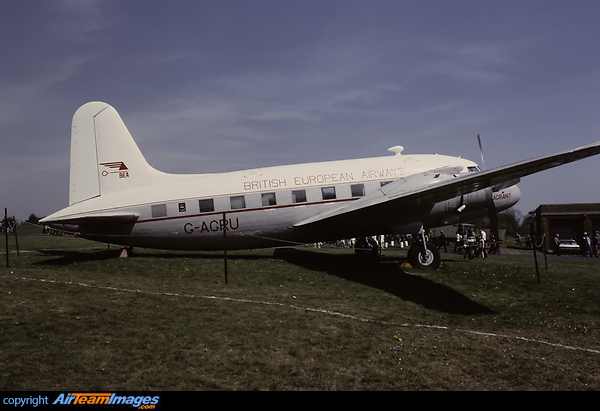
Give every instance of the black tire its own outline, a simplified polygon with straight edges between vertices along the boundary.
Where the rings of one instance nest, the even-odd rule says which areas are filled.
[[[428,268],[438,268],[441,262],[440,254],[438,249],[431,241],[426,243],[427,248],[424,254],[423,251],[423,247],[422,243],[416,243],[411,246],[408,252],[408,261],[411,266],[417,268],[425,267]]]
[[[355,254],[358,256],[375,257],[379,257],[379,245],[373,238],[369,237],[367,238],[361,238],[357,239],[355,246]]]

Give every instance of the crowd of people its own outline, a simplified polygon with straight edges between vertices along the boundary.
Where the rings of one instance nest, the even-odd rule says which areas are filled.
[[[440,250],[442,249],[447,253],[449,244],[454,240],[454,252],[461,254],[466,258],[473,259],[477,257],[486,257],[490,254],[500,254],[500,242],[496,240],[492,232],[488,240],[486,232],[482,229],[476,230],[470,228],[464,232],[460,230],[456,232],[456,238],[453,240],[447,238],[443,231],[440,231],[439,236],[435,238],[429,230],[425,233],[425,240],[428,242],[434,242]],[[405,235],[395,235],[375,236],[371,245],[376,244],[382,250],[391,247],[395,248],[408,249],[417,239],[411,234]],[[345,248],[364,247],[368,247],[367,244],[358,244],[361,239],[356,239],[355,238],[329,243],[332,245]],[[314,243],[312,247],[320,248],[326,245],[323,243]]]
[[[497,241],[493,232],[490,233],[490,239],[487,238],[487,233],[482,229],[477,230],[469,227],[466,231],[457,230],[455,235],[454,252],[462,254],[464,258],[475,259],[473,258],[480,257],[484,258],[491,254],[500,254],[500,243]],[[446,252],[447,250],[447,240],[442,230],[440,237],[440,244],[439,248],[443,247]]]
[[[584,257],[600,257],[600,232],[596,231],[592,237],[586,232],[584,232],[582,237],[578,243],[580,255]],[[556,255],[561,255],[561,240],[559,234],[555,234],[554,241],[554,246],[553,253]]]
[[[4,218],[0,223],[0,233],[5,233],[8,229],[8,233],[10,233],[14,232],[15,222],[14,218],[13,220],[9,219],[7,224]]]

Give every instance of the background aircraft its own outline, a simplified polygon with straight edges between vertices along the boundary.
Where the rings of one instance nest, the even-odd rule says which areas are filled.
[[[404,156],[402,146],[391,147],[394,156],[281,166],[215,174],[177,175],[160,172],[148,164],[115,109],[106,103],[92,102],[80,107],[72,119],[69,206],[43,219],[41,223],[63,230],[76,232],[88,239],[130,247],[193,250],[245,249],[307,243],[388,234],[420,233],[421,240],[409,249],[409,262],[415,266],[438,266],[440,259],[436,247],[424,240],[424,229],[467,220],[488,214],[493,222],[496,212],[509,208],[519,200],[520,192],[516,184],[520,177],[600,153],[600,141],[586,146],[483,171],[473,162],[462,158],[433,154]]]

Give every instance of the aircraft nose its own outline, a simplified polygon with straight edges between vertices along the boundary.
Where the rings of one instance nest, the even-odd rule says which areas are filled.
[[[521,196],[521,192],[517,185],[512,186],[494,193],[493,194],[493,199],[495,206],[498,211],[504,210],[509,208],[516,204],[519,200]]]

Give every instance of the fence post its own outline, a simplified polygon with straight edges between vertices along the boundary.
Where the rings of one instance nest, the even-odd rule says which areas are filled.
[[[5,208],[4,226],[5,234],[6,257],[6,266],[8,269],[9,265],[9,253],[8,234],[8,223],[7,212],[7,208]]]
[[[228,282],[228,269],[227,264],[228,260],[227,253],[227,243],[226,239],[227,225],[226,214],[227,213],[223,212],[222,231],[223,229],[223,239],[224,261],[224,272],[225,284],[229,283]]]

